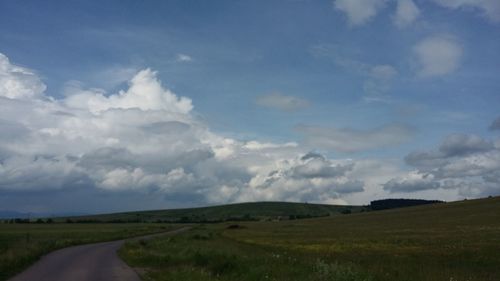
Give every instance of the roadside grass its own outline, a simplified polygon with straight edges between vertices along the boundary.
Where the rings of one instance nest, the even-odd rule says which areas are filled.
[[[358,280],[373,281],[500,281],[500,197],[450,203],[315,219],[274,222],[255,222],[214,224],[201,226],[174,237],[163,237],[148,241],[128,241],[120,252],[121,257],[132,266],[138,268],[145,280],[327,280],[354,281]]]
[[[37,260],[43,255],[57,249],[75,245],[114,240],[143,235],[173,229],[173,227],[165,224],[59,224],[35,224],[0,224],[0,280],[5,280],[26,268]]]

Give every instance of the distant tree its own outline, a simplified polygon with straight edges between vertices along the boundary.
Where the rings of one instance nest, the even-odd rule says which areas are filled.
[[[341,214],[351,214],[352,213],[351,209],[347,208],[346,208],[342,210],[341,209]]]
[[[189,223],[190,221],[189,217],[185,216],[184,216],[180,218],[179,222],[182,223]]]
[[[382,199],[384,200],[379,200],[371,201],[371,202],[370,206],[372,210],[381,210],[397,208],[415,206],[428,204],[443,203],[443,201],[433,200],[408,199]]]
[[[17,224],[20,224],[29,223],[29,219],[16,218],[15,220],[14,218],[14,222]]]
[[[54,222],[52,218],[48,218],[47,220],[46,218],[46,223],[49,223],[50,224]]]
[[[40,218],[38,218],[35,222],[35,223],[40,224],[44,223],[44,221]]]

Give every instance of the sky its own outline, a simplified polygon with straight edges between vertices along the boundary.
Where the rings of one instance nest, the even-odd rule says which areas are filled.
[[[500,2],[496,0],[349,0],[308,1],[304,0],[228,1],[68,1],[0,1],[0,209],[27,212],[78,212],[93,213],[200,206],[253,201],[285,201],[340,204],[368,204],[372,200],[386,198],[416,198],[452,201],[500,194]]]

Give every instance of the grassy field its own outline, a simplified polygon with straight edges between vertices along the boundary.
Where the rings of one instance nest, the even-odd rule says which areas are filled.
[[[129,212],[77,217],[68,218],[77,221],[81,220],[100,221],[113,221],[132,222],[136,221],[147,222],[167,221],[170,222],[217,222],[231,220],[255,220],[280,219],[318,217],[335,215],[347,212],[354,213],[364,211],[369,208],[361,206],[346,206],[319,204],[281,202],[256,202],[254,203],[244,203],[195,208]]]
[[[129,264],[139,269],[145,280],[299,280],[382,281],[386,280],[429,281],[500,281],[500,197],[495,198],[467,201],[313,219],[275,222],[257,222],[213,224],[201,226],[179,236],[161,238],[150,241],[131,241],[119,253]]]
[[[120,256],[130,265],[136,268],[144,280],[188,280],[193,281],[200,280],[236,280],[240,281],[259,280],[314,280],[329,280],[346,281],[350,280],[369,281],[374,280],[371,276],[356,265],[346,263],[338,264],[307,253],[300,253],[262,245],[256,245],[238,241],[225,236],[222,225],[209,225],[197,227],[188,232],[174,236],[145,241],[129,241],[120,251]]]
[[[43,255],[53,250],[73,245],[104,241],[114,240],[146,234],[169,230],[174,227],[163,224],[0,224],[0,280],[5,280],[9,277],[27,267]]]

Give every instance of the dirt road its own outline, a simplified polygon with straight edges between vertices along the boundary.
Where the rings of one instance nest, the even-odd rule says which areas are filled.
[[[136,272],[122,261],[117,254],[117,250],[121,247],[125,240],[116,241],[107,242],[70,247],[55,251],[45,256],[25,271],[8,280],[11,281],[110,281],[114,280],[127,281],[141,281]],[[153,234],[133,239],[150,239],[162,235],[172,235],[186,230],[190,228],[182,228],[177,230],[158,234]]]

